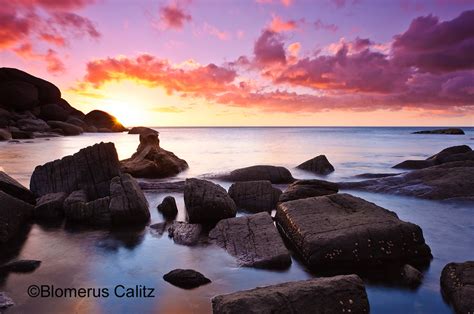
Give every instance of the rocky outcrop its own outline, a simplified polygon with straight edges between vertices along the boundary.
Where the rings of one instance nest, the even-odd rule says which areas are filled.
[[[33,205],[32,205],[21,200],[0,190],[0,244],[8,241],[23,227],[27,220],[31,217],[33,210]]]
[[[474,261],[467,261],[462,263],[450,263],[445,266],[442,271],[440,281],[443,295],[453,307],[456,313],[474,313]]]
[[[23,201],[31,204],[35,204],[35,197],[33,193],[21,184],[16,180],[4,172],[0,170],[0,190],[14,197]]]
[[[244,168],[234,170],[227,175],[219,176],[219,178],[224,180],[236,182],[241,181],[259,181],[264,180],[269,181],[274,184],[286,183],[290,183],[294,181],[294,179],[291,174],[289,170],[283,167],[272,166],[268,165],[257,165]]]
[[[240,208],[252,212],[270,211],[276,208],[276,205],[282,192],[280,189],[273,187],[270,181],[247,181],[243,182],[237,182],[231,185],[229,189],[229,196],[233,199],[239,209]]]
[[[166,281],[178,287],[185,289],[190,289],[198,287],[207,284],[211,282],[211,280],[207,278],[202,274],[194,270],[190,269],[176,269],[164,275],[163,278]]]
[[[335,170],[331,163],[330,163],[325,155],[320,155],[304,162],[301,164],[297,166],[297,168],[308,171],[318,174],[322,175],[326,175],[330,173],[335,171]]]
[[[162,203],[157,206],[158,211],[162,213],[164,217],[168,220],[172,220],[173,219],[177,216],[178,212],[177,206],[174,197],[170,196],[167,196],[163,199]]]
[[[58,121],[49,121],[47,122],[50,127],[54,129],[60,129],[64,135],[72,135],[70,136],[78,135],[82,134],[84,130],[80,127],[66,122]]]
[[[153,129],[146,127],[133,127],[129,130],[128,134],[148,134],[150,133],[158,135],[159,133],[159,132]]]
[[[318,278],[301,281],[290,282],[243,291],[217,296],[212,299],[213,314],[235,314],[246,313],[250,314],[271,313],[293,313],[304,314],[323,313],[327,314],[346,313],[369,313],[369,304],[363,281],[357,275],[349,275],[345,276],[338,276],[326,278]]]
[[[50,130],[50,126],[44,121],[40,119],[32,118],[27,118],[23,119],[17,120],[17,126],[21,131],[34,132],[45,132]]]
[[[40,266],[41,262],[42,261],[34,260],[15,260],[17,261],[12,261],[2,265],[0,265],[0,274],[3,273],[15,272],[16,273],[26,273],[31,272],[35,270]]]
[[[139,135],[140,143],[137,149],[137,152],[133,154],[131,158],[121,161],[122,169],[125,172],[130,173],[133,177],[148,178],[163,178],[173,176],[188,168],[188,163],[184,160],[179,158],[173,153],[163,149],[160,146],[160,142],[158,137],[158,133],[151,133],[144,133]]]
[[[291,262],[291,257],[282,240],[276,228],[270,215],[265,212],[246,216],[225,219],[221,220],[209,234],[209,239],[214,242],[219,246],[225,249],[228,253],[237,258],[238,262],[242,266],[262,268],[286,268],[290,266]]]
[[[319,196],[334,194],[338,192],[338,185],[334,183],[321,180],[314,179],[310,180],[299,180],[291,184],[284,192],[279,198],[279,202],[283,202],[312,197]]]
[[[339,188],[344,189],[362,190],[372,192],[411,196],[428,199],[442,200],[449,199],[474,199],[474,161],[456,161],[409,172],[394,176],[356,182],[339,182]]]
[[[410,263],[420,264],[428,262],[431,257],[430,248],[425,243],[421,228],[417,225],[399,220],[395,213],[359,198],[346,194],[334,194],[325,196],[302,199],[279,204],[276,216],[276,220],[279,227],[310,268],[349,269],[377,267],[387,264]]]
[[[460,145],[447,148],[434,155],[430,157],[425,160],[407,160],[392,167],[394,168],[401,169],[421,169],[450,162],[471,160],[474,161],[474,153],[470,147],[466,145]]]
[[[184,222],[179,222],[175,221],[168,227],[169,237],[173,238],[173,241],[178,244],[183,245],[191,246],[197,244],[199,241],[202,230],[202,226],[199,224],[192,224]]]
[[[55,219],[60,218],[64,216],[64,209],[63,205],[67,195],[65,192],[54,193],[46,194],[37,199],[36,205],[34,209],[34,217],[38,219]]]
[[[222,219],[235,217],[237,210],[237,208],[234,202],[227,193],[227,191],[219,185],[213,183],[209,181],[192,178],[185,181],[184,198],[188,219],[192,223],[215,223]]]
[[[84,120],[88,125],[96,127],[98,129],[104,129],[108,130],[112,132],[123,132],[129,130],[123,126],[115,117],[103,111],[98,110],[94,110],[85,115]]]
[[[39,197],[47,194],[63,192],[68,195],[63,204],[66,219],[93,224],[116,224],[145,223],[149,218],[148,205],[143,193],[134,179],[130,175],[121,173],[116,150],[113,143],[101,143],[82,149],[77,153],[35,168],[30,183],[31,190]]]
[[[447,128],[445,129],[426,130],[425,130],[413,132],[412,134],[440,134],[459,135],[463,135],[465,134],[463,130],[459,128]]]

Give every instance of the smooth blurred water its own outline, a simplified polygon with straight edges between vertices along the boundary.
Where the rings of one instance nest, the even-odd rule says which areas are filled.
[[[48,226],[33,224],[26,237],[0,250],[0,261],[16,258],[43,260],[41,267],[31,274],[12,274],[0,281],[0,291],[7,291],[17,304],[8,313],[52,313],[56,312],[103,313],[205,313],[211,311],[210,299],[214,295],[288,281],[312,278],[311,274],[295,257],[290,268],[284,271],[270,271],[238,267],[234,259],[221,249],[210,245],[191,247],[177,245],[165,235],[161,236],[148,227],[137,230],[122,229],[110,230],[91,229],[67,225]],[[258,164],[282,165],[288,167],[296,178],[314,178],[312,174],[294,169],[296,165],[319,154],[325,154],[337,170],[324,179],[336,181],[350,179],[354,175],[366,172],[396,172],[390,166],[409,158],[425,158],[449,146],[465,144],[473,146],[474,128],[464,128],[466,135],[460,136],[442,135],[414,135],[409,133],[424,128],[157,128],[160,132],[161,145],[187,161],[190,168],[172,180],[228,171],[236,168]],[[411,221],[421,226],[426,240],[433,252],[434,258],[425,274],[424,282],[416,291],[368,283],[367,288],[372,313],[450,313],[450,309],[443,300],[439,291],[439,278],[442,267],[449,261],[474,260],[474,220],[472,204],[437,202],[404,197],[351,191],[351,193],[396,212],[402,220]],[[31,143],[0,143],[0,167],[27,186],[34,166],[77,152],[81,148],[102,141],[115,143],[120,158],[128,158],[138,146],[138,135],[101,133],[49,139],[36,139]],[[52,284],[58,287],[113,287],[119,284],[127,286],[144,285],[155,288],[155,299],[112,297],[99,299],[29,298],[26,291],[30,284]],[[191,290],[182,290],[163,281],[162,275],[175,268],[194,268],[213,280],[211,284]],[[147,193],[153,223],[164,220],[155,208],[167,194]],[[182,194],[172,194],[177,200],[179,211],[178,220],[184,220],[185,215]],[[226,189],[230,184],[220,182]]]

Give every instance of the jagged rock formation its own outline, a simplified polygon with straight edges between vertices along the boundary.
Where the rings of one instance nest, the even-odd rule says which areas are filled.
[[[239,208],[253,212],[270,211],[276,208],[276,205],[282,192],[280,189],[273,187],[270,181],[246,181],[244,182],[237,182],[231,185],[229,189],[229,195],[234,201]]]
[[[16,180],[4,172],[0,170],[0,190],[14,197],[31,204],[35,204],[35,197],[33,193],[21,184]]]
[[[330,163],[325,155],[320,155],[304,162],[301,164],[297,166],[297,168],[309,171],[318,174],[322,175],[326,175],[330,173],[335,171],[335,170],[332,164]]]
[[[474,261],[467,261],[462,263],[449,263],[443,268],[440,280],[443,295],[449,303],[451,303],[456,313],[473,313],[474,309]]]
[[[278,202],[283,202],[312,197],[319,196],[334,194],[338,192],[338,185],[334,183],[321,180],[313,179],[311,180],[300,180],[296,181],[290,185],[288,187],[280,197]]]
[[[33,210],[33,205],[4,192],[0,190],[0,243],[6,242],[12,238],[23,226],[28,219],[32,216]]]

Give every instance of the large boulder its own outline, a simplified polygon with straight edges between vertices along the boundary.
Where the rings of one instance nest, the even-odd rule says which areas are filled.
[[[33,193],[16,180],[4,172],[0,170],[0,190],[10,195],[23,201],[31,204],[35,204],[35,197]]]
[[[442,271],[440,280],[441,284],[442,294],[453,307],[456,313],[474,313],[474,261],[467,261],[462,263],[450,263],[445,266]]]
[[[283,167],[274,166],[266,165],[255,165],[257,166],[252,166],[238,169],[234,170],[227,175],[220,177],[225,180],[237,182],[238,181],[255,181],[266,180],[271,182],[275,184],[286,183],[290,183],[294,181],[294,179],[291,174],[289,170]]]
[[[231,185],[229,189],[229,195],[235,202],[238,208],[253,212],[270,211],[276,208],[276,205],[282,192],[280,189],[273,187],[270,181],[245,181],[243,182],[237,182]]]
[[[44,121],[40,119],[36,119],[28,118],[26,119],[21,119],[17,121],[17,126],[18,126],[20,130],[30,132],[44,132],[50,130],[50,126]]]
[[[38,89],[33,85],[29,83],[20,81],[2,81],[0,76],[0,106],[7,109],[12,110],[16,110],[21,111],[30,109],[38,105]]]
[[[291,262],[291,257],[282,240],[275,226],[271,217],[268,213],[263,212],[261,213],[239,217],[224,219],[218,222],[214,229],[209,232],[209,238],[219,246],[223,248],[230,254],[236,258],[241,266],[264,268],[286,268],[290,266]]]
[[[301,255],[304,261],[310,268],[347,269],[365,268],[409,263],[422,264],[428,262],[431,257],[430,249],[424,240],[421,228],[417,225],[399,220],[395,213],[359,198],[348,194],[334,194],[325,196],[309,198],[281,203],[278,207],[276,217],[277,224],[291,243]]]
[[[426,130],[418,131],[411,133],[414,134],[440,134],[459,135],[463,135],[465,134],[463,130],[459,128],[446,128],[444,129]]]
[[[32,205],[10,195],[0,190],[0,243],[6,242],[12,238],[24,225],[31,216],[33,211],[33,205]]]
[[[449,162],[457,161],[474,160],[474,153],[470,147],[466,145],[461,145],[459,146],[455,146],[444,149],[438,153],[424,160],[407,160],[400,163],[392,167],[394,168],[399,169],[421,169]]]
[[[106,112],[98,110],[94,110],[85,115],[84,120],[88,125],[96,127],[98,129],[104,128],[109,130],[113,132],[123,132],[129,130],[123,126],[117,119],[117,118],[111,115]]]
[[[63,204],[67,196],[66,192],[59,192],[57,193],[53,193],[44,195],[38,198],[36,205],[34,209],[34,217],[40,219],[53,219],[60,218],[64,216],[64,209]]]
[[[211,280],[207,278],[202,274],[194,270],[190,269],[175,269],[164,275],[163,278],[166,281],[178,287],[185,289],[190,289],[198,287],[207,284],[211,282]]]
[[[177,244],[183,245],[192,246],[198,243],[202,232],[202,225],[198,224],[192,224],[184,222],[180,222],[174,221],[168,229],[169,235],[173,240]]]
[[[85,115],[80,111],[71,106],[65,99],[61,99],[54,103],[50,103],[44,104],[40,107],[39,118],[40,118],[46,121],[50,120],[55,121],[66,121],[71,118],[74,118],[82,120]]]
[[[300,180],[296,181],[290,185],[288,187],[280,197],[278,202],[283,202],[312,197],[334,194],[338,192],[338,184],[322,180],[312,179],[310,180]]]
[[[58,121],[49,121],[47,122],[50,127],[54,129],[60,129],[63,133],[65,135],[79,135],[83,133],[83,129],[80,127],[66,122]]]
[[[305,314],[322,313],[326,314],[353,313],[369,313],[369,304],[363,281],[357,275],[349,275],[345,276],[338,276],[326,278],[318,278],[301,281],[290,282],[269,286],[256,288],[251,290],[241,291],[225,295],[218,295],[212,299],[213,314],[235,314],[246,313],[250,314],[273,313],[292,313]]]
[[[188,168],[188,163],[184,160],[179,158],[174,154],[160,147],[160,142],[157,133],[150,132],[146,133],[140,134],[140,143],[137,149],[137,152],[133,154],[131,158],[121,161],[122,171],[129,173],[134,177],[149,178],[161,178],[173,176]]]
[[[330,163],[325,155],[320,155],[308,160],[297,166],[297,168],[312,172],[318,174],[322,175],[326,175],[334,171],[335,170],[332,164]]]
[[[372,192],[411,196],[420,198],[441,200],[448,199],[474,199],[474,161],[464,161],[450,162],[439,165],[413,171],[394,176],[356,182],[340,182],[338,186],[342,189],[364,190]]]
[[[220,186],[209,181],[192,178],[186,180],[184,191],[184,200],[187,212],[189,222],[194,223],[214,223],[227,218],[235,217],[237,210],[236,205],[225,189]]]

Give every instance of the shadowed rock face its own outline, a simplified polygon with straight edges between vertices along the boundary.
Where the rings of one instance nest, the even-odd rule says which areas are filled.
[[[308,266],[314,269],[320,268],[364,268],[393,263],[424,263],[429,261],[431,257],[430,249],[425,243],[421,228],[417,225],[399,220],[396,214],[374,204],[348,194],[334,194],[325,196],[309,198],[279,204],[276,216],[277,223],[288,239],[301,255]]]
[[[315,173],[323,175],[327,175],[335,170],[333,166],[330,163],[325,155],[320,155],[312,159],[308,160],[301,164],[297,166],[297,168],[309,171]]]
[[[334,194],[338,192],[338,185],[334,183],[321,180],[314,179],[310,180],[299,180],[291,184],[284,192],[279,198],[279,202],[284,202],[294,200],[307,198],[311,197],[327,195]]]
[[[0,170],[0,190],[14,197],[24,201],[31,204],[35,204],[35,195],[17,181],[4,172]]]
[[[274,224],[272,219],[268,213],[259,213],[257,214],[221,220],[209,234],[210,240],[215,242],[219,246],[227,250],[227,252],[238,259],[240,265],[249,267],[268,268],[286,268],[290,266],[291,262],[291,257],[282,240]]]
[[[294,179],[291,174],[289,170],[283,167],[272,166],[268,165],[257,165],[244,168],[237,169],[231,172],[230,174],[222,176],[222,179],[230,181],[256,181],[265,180],[269,181],[274,184],[285,183],[290,183],[294,181]]]
[[[84,120],[88,125],[96,127],[98,129],[106,129],[112,132],[123,132],[129,130],[123,126],[115,117],[111,115],[106,112],[98,110],[94,110],[85,115]]]
[[[244,182],[233,183],[229,189],[229,194],[238,207],[253,212],[270,211],[276,208],[276,205],[281,194],[281,190],[273,187],[270,181],[248,181]]]
[[[434,155],[430,157],[425,160],[407,160],[396,165],[392,168],[403,169],[421,169],[450,162],[471,160],[474,161],[474,153],[470,147],[466,145],[460,145],[447,148]]]
[[[34,210],[34,217],[41,219],[52,219],[59,218],[64,216],[64,209],[63,205],[67,195],[65,192],[59,192],[57,193],[53,193],[44,195],[37,199],[37,203]]]
[[[191,289],[211,282],[211,280],[207,278],[202,274],[194,270],[190,269],[176,269],[164,275],[163,278],[166,281],[174,285],[184,289]]]
[[[19,230],[23,225],[31,216],[33,212],[33,206],[0,190],[0,243],[6,242],[12,238]]]
[[[161,148],[157,132],[147,132],[140,134],[140,143],[135,154],[133,154],[131,158],[121,161],[122,172],[130,173],[133,177],[148,178],[163,178],[173,176],[188,168],[188,163],[184,160],[179,158],[174,154]]]
[[[443,295],[453,307],[457,313],[472,313],[474,309],[474,301],[473,297],[474,293],[474,261],[468,261],[461,263],[450,263],[445,266],[442,271],[440,280]]]
[[[285,283],[222,295],[217,296],[212,299],[213,314],[229,314],[252,313],[258,314],[265,313],[298,313],[304,314],[323,313],[327,314],[344,313],[369,313],[369,305],[367,296],[364,285],[361,279],[355,275],[350,275],[346,276],[338,276],[327,278],[319,278],[302,281],[289,282]]]
[[[463,135],[465,134],[463,130],[458,128],[448,128],[444,129],[426,130],[421,131],[417,131],[412,133],[413,134],[440,134],[459,135]]]

